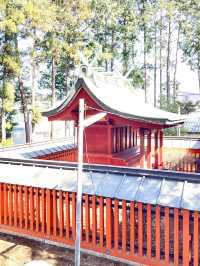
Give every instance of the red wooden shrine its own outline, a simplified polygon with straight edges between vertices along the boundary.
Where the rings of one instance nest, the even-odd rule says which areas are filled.
[[[75,90],[71,92],[61,105],[53,109],[43,113],[50,121],[59,120],[74,120],[76,128],[78,123],[78,113],[79,99],[84,98],[86,103],[85,110],[85,118],[103,111],[108,114],[100,121],[85,129],[84,138],[84,162],[91,163],[141,167],[151,168],[153,163],[154,168],[158,168],[162,163],[163,129],[169,127],[174,126],[183,122],[180,116],[160,110],[140,101],[136,91],[130,85],[129,81],[122,77],[120,78],[114,73],[100,72],[94,71],[91,73],[84,73],[84,76],[78,79],[76,83]]]

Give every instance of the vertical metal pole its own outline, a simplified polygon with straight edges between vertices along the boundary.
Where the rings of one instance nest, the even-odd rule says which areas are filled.
[[[80,235],[81,229],[81,213],[82,193],[82,177],[83,157],[83,136],[84,124],[83,126],[84,118],[84,99],[80,99],[79,102],[79,115],[78,134],[78,169],[77,188],[77,193],[76,222],[76,232],[75,251],[75,266],[80,266],[80,249],[81,233]]]

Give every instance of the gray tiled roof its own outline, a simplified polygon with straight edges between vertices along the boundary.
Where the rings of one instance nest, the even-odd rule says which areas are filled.
[[[63,110],[76,96],[81,88],[84,88],[93,99],[106,111],[110,113],[118,115],[125,118],[141,120],[147,122],[152,122],[161,124],[166,125],[175,125],[184,121],[184,117],[179,115],[161,110],[143,102],[138,96],[137,91],[132,86],[129,80],[122,77],[116,75],[116,73],[110,73],[93,71],[92,73],[78,79],[76,83],[76,89],[70,93],[66,99],[60,105],[55,108],[45,112],[43,112],[43,115],[48,117],[56,114],[63,111]]]

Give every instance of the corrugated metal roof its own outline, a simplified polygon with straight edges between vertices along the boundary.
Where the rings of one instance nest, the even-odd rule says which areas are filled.
[[[168,179],[167,174],[162,170],[162,176],[158,176],[146,174],[142,176],[135,171],[124,174],[123,171],[118,173],[114,170],[106,171],[101,171],[90,169],[83,172],[83,193],[126,200],[135,200],[144,203],[159,204],[157,205],[179,208],[183,208],[191,210],[196,210],[200,211],[200,180],[198,175],[197,181],[186,181],[173,178],[174,179]],[[76,192],[77,171],[76,168],[72,169],[68,168],[57,168],[21,165],[0,163],[0,182],[37,187],[61,190],[71,192]]]
[[[75,97],[78,93],[81,88],[84,88],[93,99],[106,111],[110,113],[114,114],[130,119],[136,119],[148,122],[153,122],[168,125],[175,125],[184,121],[185,117],[177,114],[164,111],[157,108],[149,104],[144,103],[138,96],[137,90],[132,87],[130,80],[124,78],[120,76],[113,72],[108,74],[104,72],[93,71],[91,74],[87,75],[82,78],[79,78],[76,84],[76,90],[70,92],[68,96],[63,102],[62,104],[50,110],[42,113],[43,115],[49,117],[58,113],[62,112]]]

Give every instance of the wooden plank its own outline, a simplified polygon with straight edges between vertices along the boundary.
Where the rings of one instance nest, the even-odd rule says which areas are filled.
[[[8,196],[7,189],[7,185],[8,184],[4,183],[4,224],[7,225],[8,211]]]
[[[72,239],[75,240],[76,236],[76,194],[74,191],[72,194]]]
[[[135,208],[134,204],[135,206],[134,202],[131,201],[130,206],[130,250],[131,254],[134,254],[135,252],[134,245],[135,247]]]
[[[25,228],[28,229],[29,215],[29,207],[28,192],[28,187],[26,186],[24,187],[25,199]]]
[[[22,192],[23,189],[21,185],[19,187],[19,216],[20,220],[19,218],[20,222],[20,227],[23,228],[23,190]]]
[[[164,231],[165,241],[165,261],[167,265],[169,262],[169,234],[170,226],[169,221],[170,223],[169,218],[169,207],[165,207],[165,219],[164,217],[165,221]]]
[[[119,210],[118,205],[119,207],[119,201],[118,199],[114,199],[114,247],[117,251],[118,249],[119,233]]]
[[[69,240],[70,236],[70,208],[69,193],[67,192],[66,191],[65,196],[66,212],[66,239]]]
[[[150,259],[152,256],[152,211],[151,204],[147,204],[147,255]]]
[[[0,183],[0,224],[3,224],[3,220],[4,208],[4,198],[3,187],[4,187],[2,183]]]
[[[158,206],[156,206],[156,214],[155,229],[155,234],[156,250],[156,258],[159,262],[160,260],[160,207]]]
[[[13,195],[12,186],[13,185],[9,184],[9,226],[12,226],[13,222]]]
[[[84,226],[86,226],[85,230],[86,234],[86,242],[89,243],[90,239],[90,212],[89,199],[89,195],[86,194],[85,197],[85,221],[86,225]]]
[[[99,221],[100,225],[100,247],[103,247],[104,245],[104,201],[103,197],[99,197],[99,205],[100,211],[99,209],[100,217],[100,223]]]
[[[33,189],[31,186],[29,190],[30,192],[30,230],[33,231],[34,229],[34,194]]]
[[[143,207],[142,203],[138,202],[138,254],[139,256],[143,256]]]
[[[175,208],[174,209],[174,265],[178,266],[179,264],[179,209]]]
[[[56,237],[57,235],[58,219],[58,217],[57,212],[58,214],[57,205],[57,191],[55,190],[53,190],[53,236]]]
[[[83,218],[84,214],[83,216],[84,210],[84,206],[83,202],[84,200],[84,196],[82,196],[81,212],[81,241],[85,240],[84,239],[84,216]]]
[[[18,195],[17,190],[17,186],[15,183],[14,188],[14,226],[17,227],[18,225]],[[0,216],[1,218],[1,213]],[[0,188],[1,190],[1,186]]]
[[[63,202],[63,195],[62,191],[59,191],[59,223],[60,237],[63,238],[64,222],[64,217]]]
[[[127,215],[126,204],[126,200],[122,200],[122,248],[123,252],[126,252],[127,234]]]
[[[42,213],[42,233],[45,233],[46,229],[46,207],[45,194],[46,192],[44,188],[42,189],[41,190],[41,197]]]
[[[36,201],[36,232],[39,232],[40,226],[40,204],[39,189],[37,188],[35,189]]]
[[[188,210],[183,210],[183,248],[182,252],[183,260],[183,266],[189,266],[189,256],[190,258],[189,251],[190,253],[189,244],[190,240],[189,227],[189,215],[190,215]]]
[[[193,245],[194,253],[193,266],[198,266],[199,264],[199,214],[196,210],[194,213],[194,220],[193,237]]]
[[[96,246],[97,228],[97,214],[96,201],[96,197],[94,194],[92,197],[92,241],[94,246]]]
[[[111,249],[112,247],[112,200],[110,198],[106,198],[106,247],[107,249]]]
[[[51,235],[51,233],[52,223],[51,225],[52,220],[51,213],[52,215],[51,209],[52,211],[51,197],[51,193],[50,189],[47,189],[46,192],[46,200],[47,216],[46,218],[47,222],[47,234],[50,235]]]

